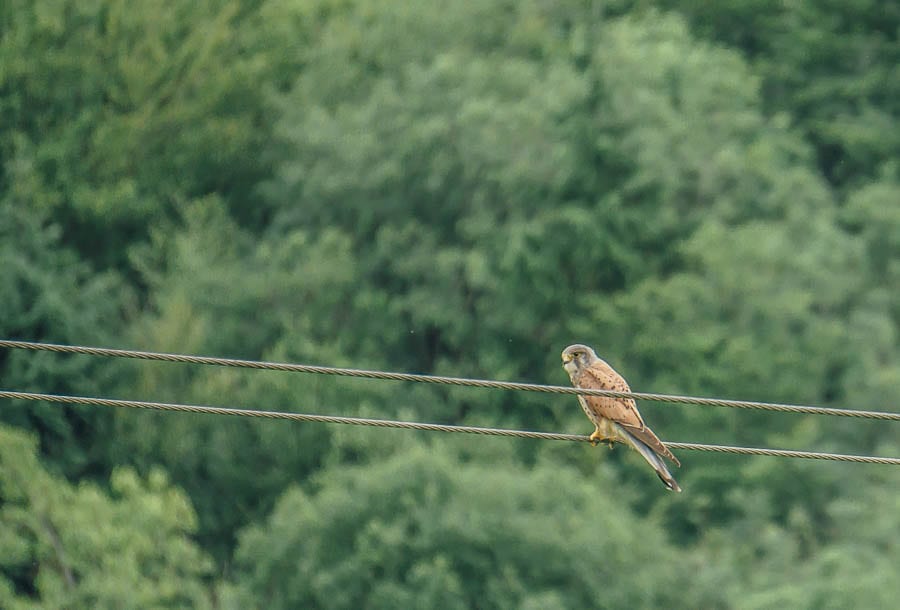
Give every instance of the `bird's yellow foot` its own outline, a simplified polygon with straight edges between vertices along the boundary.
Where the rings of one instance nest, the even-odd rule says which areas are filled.
[[[615,443],[614,439],[607,438],[606,441],[610,450],[614,448],[614,443]]]
[[[596,430],[589,436],[590,443],[591,441],[592,446],[596,446],[600,442],[604,440],[608,440],[603,437],[600,433],[598,429],[594,429]]]

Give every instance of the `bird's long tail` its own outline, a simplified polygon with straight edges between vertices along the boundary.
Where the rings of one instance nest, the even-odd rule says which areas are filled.
[[[631,446],[639,452],[645,460],[649,463],[663,483],[668,489],[677,492],[683,491],[669,471],[662,457],[655,453],[652,448],[640,440],[630,433],[620,425],[616,425],[619,434],[627,440]]]

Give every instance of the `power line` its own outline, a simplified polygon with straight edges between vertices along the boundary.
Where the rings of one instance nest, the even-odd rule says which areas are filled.
[[[0,390],[0,399],[28,400],[125,408],[133,408],[180,412],[186,412],[298,421],[381,427],[455,433],[462,433],[547,440],[590,442],[589,436],[584,435],[426,423],[339,416],[242,409],[195,405],[86,397]],[[850,455],[815,452],[688,443],[666,442],[670,449],[755,455],[894,465],[900,465],[900,458]]]
[[[282,363],[179,354],[66,345],[0,339],[0,347],[147,360],[198,364],[264,370],[270,370],[377,379],[536,392],[601,396],[663,402],[784,412],[895,421],[900,421],[900,413],[857,410],[697,397],[688,396],[573,388],[574,387],[403,373],[286,363]]]

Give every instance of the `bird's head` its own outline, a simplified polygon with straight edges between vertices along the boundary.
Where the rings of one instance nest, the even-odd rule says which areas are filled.
[[[590,366],[597,358],[596,354],[593,349],[585,345],[579,344],[575,344],[569,346],[564,349],[561,355],[563,366],[570,376]]]

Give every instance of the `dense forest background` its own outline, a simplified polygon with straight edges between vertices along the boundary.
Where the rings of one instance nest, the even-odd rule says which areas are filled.
[[[564,384],[558,353],[570,342],[587,342],[641,390],[896,411],[900,372],[900,4],[874,1],[543,1],[165,0],[161,1],[5,0],[0,12],[0,337]],[[0,405],[0,602],[3,608],[889,608],[900,598],[900,469],[889,467],[680,452],[682,494],[667,493],[635,453],[578,443],[556,443],[4,401]],[[0,386],[9,389],[588,433],[591,429],[574,398],[6,351],[0,352]],[[899,456],[898,428],[889,423],[644,403],[641,412],[663,439]]]

